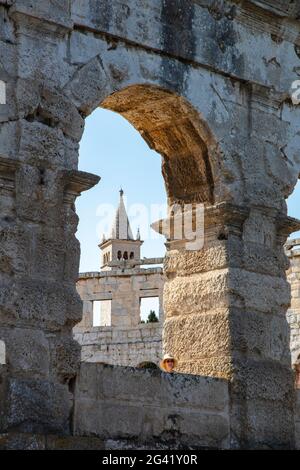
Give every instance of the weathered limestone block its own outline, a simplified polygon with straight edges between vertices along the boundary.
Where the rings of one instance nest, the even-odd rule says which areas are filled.
[[[105,89],[105,85],[107,81],[107,77],[99,56],[92,60],[83,68],[78,71],[73,78],[71,85],[67,88],[66,92],[72,99],[75,105],[85,114],[89,114],[95,105],[96,101],[100,102],[99,98],[99,94],[101,94],[103,100],[107,94],[109,88]],[[89,78],[88,83],[82,78],[87,77]]]
[[[257,442],[257,435],[260,434],[260,442],[257,447],[261,449],[268,449],[272,448],[283,449],[290,447],[294,448],[294,432],[293,409],[290,405],[288,410],[284,402],[279,402],[267,400],[252,399],[248,401],[249,407],[246,414],[242,402],[240,405],[237,400],[231,411],[232,429],[235,429],[236,434],[232,433],[232,441],[239,439],[243,447],[248,447],[251,441],[250,448],[255,448],[255,442]]]
[[[272,247],[263,246],[257,243],[247,242],[247,244],[243,244],[243,265],[248,271],[271,275],[275,275],[279,277],[283,277],[283,268],[286,269],[287,265],[287,261],[283,251],[274,250]]]
[[[288,349],[289,332],[287,323],[283,315],[278,316],[272,315],[270,319],[262,317],[259,312],[236,309],[217,309],[212,312],[199,314],[183,315],[168,322],[164,330],[164,339],[171,351],[176,350],[179,358],[179,371],[182,363],[182,370],[186,370],[188,361],[194,369],[190,372],[196,373],[196,363],[200,360],[198,372],[202,374],[203,361],[209,359],[211,366],[215,360],[217,369],[219,365],[218,354],[220,350],[229,358],[232,349],[241,351],[254,358],[261,357],[289,364]],[[212,369],[212,375],[222,376],[223,366],[220,373]],[[209,370],[207,366],[203,373],[209,375]]]
[[[70,18],[70,1],[68,0],[58,3],[52,0],[48,1],[43,0],[38,2],[37,4],[30,4],[21,0],[13,0],[13,6],[9,12],[14,16],[23,14],[29,17],[41,20],[45,22],[54,23],[58,27],[69,29],[72,25]]]
[[[59,171],[57,172],[39,165],[37,167],[30,165],[22,165],[16,178],[18,188],[16,196],[17,210],[17,215],[22,219],[29,221],[33,224],[37,224],[42,223],[44,228],[44,232],[51,227],[57,227],[57,239],[62,232],[64,220],[63,204],[62,197],[63,199],[62,173]],[[38,233],[42,233],[42,228],[34,228]],[[30,200],[32,204],[25,203]]]
[[[265,316],[258,312],[253,310],[249,310],[232,309],[230,326],[232,333],[232,346],[237,350],[246,352],[248,356],[254,358],[261,357],[262,359],[280,361],[280,363],[288,365],[289,361],[289,329],[284,314],[273,315],[269,313]]]
[[[13,21],[16,34],[18,37],[18,76],[24,78],[30,78],[42,83],[46,77],[48,83],[63,85],[69,78],[73,71],[73,68],[69,66],[67,59],[67,45],[65,39],[67,33],[72,26],[72,21],[70,20],[68,8],[65,11],[66,1],[61,7],[56,4],[53,6],[51,1],[51,8],[48,1],[31,4],[22,0],[17,0],[9,10],[9,16]]]
[[[78,160],[78,143],[75,141],[64,136],[63,131],[57,128],[54,128],[39,122],[29,122],[22,119],[20,127],[20,143],[19,154],[21,159],[28,164],[39,165],[43,166],[46,168],[52,167],[57,168],[61,167],[72,168],[76,168]]]
[[[49,119],[50,123],[62,129],[64,135],[76,140],[80,140],[81,139],[84,127],[84,120],[80,115],[75,105],[67,98],[63,94],[51,89],[44,89],[42,92],[42,98],[38,110],[39,114],[45,119]]]
[[[229,318],[228,311],[221,311],[213,313],[191,314],[187,316],[183,314],[179,317],[173,318],[167,323],[164,329],[164,344],[168,344],[169,351],[176,351],[176,356],[179,360],[178,369],[184,371],[181,366],[181,362],[197,363],[199,358],[215,358],[221,350],[224,355],[230,356],[231,345],[230,338],[228,334],[229,326]],[[218,375],[226,379],[227,376]],[[201,368],[198,373],[201,374]]]
[[[191,314],[209,311],[215,308],[226,308],[229,302],[228,295],[228,270],[216,270],[211,273],[196,274],[191,277],[185,277],[175,278],[167,282],[164,289],[164,309],[166,313],[166,317],[171,317],[183,314]]]
[[[201,249],[201,254],[195,250],[180,252],[169,250],[164,261],[164,269],[167,274],[176,273],[177,276],[184,276],[201,272],[226,268],[229,262],[227,254],[226,246],[224,241],[218,241],[215,245]],[[240,256],[236,256],[237,262],[241,262]],[[239,255],[239,251],[237,248],[237,255]]]
[[[10,285],[10,291],[7,295],[11,296],[11,302],[10,307],[12,322],[7,318],[7,324],[26,324],[36,329],[42,323],[47,330],[58,331],[65,325],[71,326],[76,324],[81,317],[81,302],[79,297],[72,287],[62,286],[59,282],[43,281],[37,281],[26,279],[15,281]],[[41,290],[43,293],[42,297],[40,294]]]
[[[81,349],[78,343],[70,337],[68,330],[65,334],[57,335],[53,335],[49,334],[47,335],[50,346],[50,361],[51,375],[54,379],[62,383],[69,383],[76,375],[79,369]]]
[[[25,378],[29,376],[33,378],[44,379],[49,379],[49,368],[50,364],[49,347],[47,336],[43,331],[39,330],[24,328],[11,328],[1,328],[1,339],[5,342],[6,348],[6,363],[8,366],[11,373]]]
[[[5,405],[6,407],[4,420],[3,431],[11,430],[29,433],[56,433],[67,434],[70,432],[69,425],[69,418],[72,405],[72,395],[66,386],[46,381],[28,379],[24,380],[15,378],[17,379],[9,379],[7,384],[6,401]]]
[[[24,274],[28,272],[29,253],[30,254],[32,245],[30,235],[23,225],[12,222],[8,216],[8,221],[1,221],[0,226],[0,263],[2,272],[8,274],[16,273],[20,274]],[[11,211],[12,207],[9,201],[5,208],[1,205],[2,213],[8,212],[8,207]],[[3,196],[0,201],[4,202]]]
[[[142,370],[95,364],[82,364],[76,387],[75,410],[75,419],[74,426],[76,435],[94,435],[108,439],[127,439],[136,440],[139,445],[143,443],[148,444],[154,439],[161,443],[175,442],[179,446],[183,445],[212,448],[228,446],[228,386],[226,381],[211,378],[197,377],[185,375],[167,375],[159,371]],[[172,404],[170,408],[170,399]]]
[[[179,277],[168,282],[165,288],[164,297],[164,304],[168,306],[167,317],[181,314],[188,315],[194,313],[209,311],[215,308],[237,307],[244,307],[248,309],[276,312],[288,307],[290,302],[288,283],[282,279],[271,276],[263,275],[248,272],[238,269],[215,270],[211,272],[196,274],[187,278]],[[267,288],[260,293],[258,287],[263,283]]]
[[[9,21],[7,9],[0,5],[0,45],[1,43],[0,52],[0,79],[8,83],[12,78],[16,76],[17,72],[17,50],[16,41],[13,24]]]
[[[16,155],[18,147],[19,137],[18,138],[19,121],[12,121],[10,122],[5,122],[1,123],[0,130],[0,139],[1,155],[12,159],[16,159]],[[5,117],[5,121],[7,121],[7,117]]]

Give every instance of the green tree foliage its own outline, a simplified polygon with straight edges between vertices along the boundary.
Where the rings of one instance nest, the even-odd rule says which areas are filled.
[[[155,323],[159,321],[159,319],[158,319],[154,310],[150,310],[150,312],[148,316],[147,323]]]

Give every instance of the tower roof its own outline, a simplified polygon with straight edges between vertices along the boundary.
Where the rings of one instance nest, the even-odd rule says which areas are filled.
[[[120,193],[120,200],[112,226],[110,235],[110,239],[134,240],[132,232],[127,214],[124,203],[123,196],[124,192],[121,188]]]

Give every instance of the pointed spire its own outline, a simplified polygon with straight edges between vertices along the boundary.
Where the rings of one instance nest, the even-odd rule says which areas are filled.
[[[120,191],[120,199],[119,204],[111,230],[110,239],[117,239],[134,240],[133,236],[129,222],[123,198],[124,192],[121,187]]]
[[[138,227],[136,236],[136,240],[140,240],[141,239],[140,232],[140,228]]]

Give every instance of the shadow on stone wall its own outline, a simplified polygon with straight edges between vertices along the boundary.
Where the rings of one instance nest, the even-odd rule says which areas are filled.
[[[222,448],[229,448],[229,411],[228,384],[225,380],[207,377],[183,374],[167,374],[158,370],[154,370],[89,363],[82,363],[75,390],[74,434],[80,436],[96,436],[105,441],[106,448],[114,449],[127,448],[171,448],[175,449]]]
[[[295,437],[296,449],[299,450],[300,450],[300,390],[297,390],[296,393],[296,400],[295,419]]]

